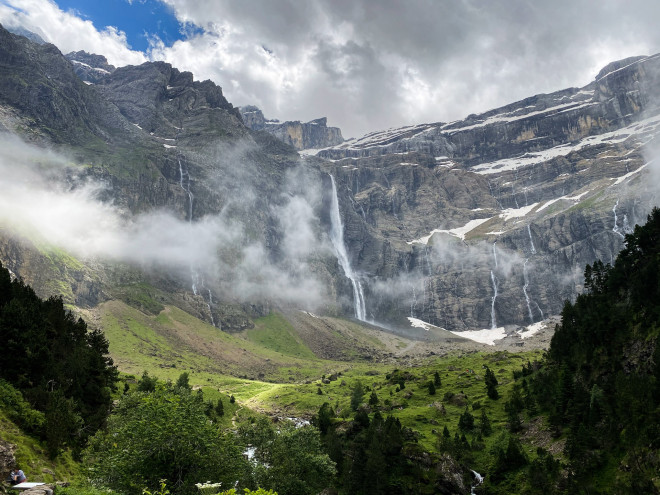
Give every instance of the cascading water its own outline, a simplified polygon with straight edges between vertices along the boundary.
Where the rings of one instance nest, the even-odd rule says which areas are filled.
[[[471,486],[471,495],[475,495],[475,491],[476,487],[482,484],[484,480],[484,476],[473,470],[471,470],[471,471],[475,477],[476,482],[475,484]]]
[[[531,248],[531,252],[532,254],[536,254],[536,250],[533,242],[530,225],[528,223],[527,228],[528,234],[530,242]]]
[[[531,307],[531,301],[529,296],[527,290],[529,286],[529,281],[527,271],[527,267],[528,259],[525,259],[523,266],[523,270],[524,282],[523,290],[529,314],[530,322],[532,325],[534,322],[533,314]]]
[[[192,193],[190,186],[190,175],[188,170],[184,165],[178,150],[176,155],[180,174],[180,187],[188,195],[188,206],[187,219],[189,224],[192,224],[193,216],[193,208],[194,196]],[[191,263],[190,267],[191,277],[191,289],[194,295],[198,295],[198,288],[200,287],[206,289],[208,296],[208,301],[206,304],[208,308],[212,325],[216,326],[211,308],[212,300],[212,295],[210,289],[206,288],[204,282],[195,266]],[[177,130],[177,141],[178,139],[178,134],[181,129]]]
[[[366,312],[364,292],[361,283],[351,268],[344,242],[343,231],[343,226],[339,209],[338,197],[336,185],[333,175],[329,174],[331,179],[332,187],[331,216],[330,214],[331,224],[330,238],[340,265],[344,271],[347,278],[351,281],[353,288],[353,293],[355,316],[359,321],[366,321]]]
[[[492,246],[492,250],[495,264],[495,268],[499,267],[498,266],[498,262],[497,258],[496,249],[495,245],[497,241],[495,241]]]
[[[496,329],[497,327],[495,309],[495,304],[498,293],[498,287],[497,280],[492,270],[490,272],[493,289],[493,295],[491,299],[491,329]]]
[[[619,203],[619,199],[617,198],[616,204],[614,206],[612,210],[614,215],[614,223],[613,232],[624,238],[624,233],[622,233],[622,229],[619,228],[617,224],[618,223],[618,219],[616,211],[616,207],[617,208]]]

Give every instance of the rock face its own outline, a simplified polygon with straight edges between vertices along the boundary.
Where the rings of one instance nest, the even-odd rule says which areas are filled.
[[[340,192],[346,239],[354,268],[361,274],[369,317],[404,324],[405,317],[414,317],[451,330],[462,330],[509,325],[528,325],[560,311],[564,301],[573,298],[581,287],[583,266],[597,259],[612,262],[634,223],[643,223],[652,206],[658,204],[660,187],[653,160],[655,150],[652,144],[660,124],[658,97],[660,93],[660,56],[636,57],[607,65],[590,85],[532,97],[458,122],[419,125],[371,134],[316,153],[334,162],[325,169],[335,176]]]
[[[246,126],[254,130],[263,130],[299,150],[322,148],[338,145],[344,141],[339,128],[335,127],[327,127],[327,118],[321,118],[305,123],[298,121],[289,121],[281,123],[277,120],[267,120],[260,109],[254,106],[245,106],[240,108],[241,115]]]
[[[267,121],[256,107],[234,108],[218,86],[161,62],[113,69],[102,57],[78,52],[65,57],[52,45],[35,43],[0,28],[0,129],[65,153],[71,163],[54,179],[76,191],[89,180],[107,185],[99,199],[117,208],[128,222],[146,213],[165,212],[193,228],[201,251],[207,238],[223,238],[209,266],[187,262],[179,272],[161,266],[151,272],[97,260],[81,262],[0,230],[0,260],[44,295],[63,293],[67,303],[90,307],[143,282],[155,287],[166,301],[230,332],[250,328],[253,319],[281,307],[354,315],[354,291],[363,291],[366,320],[384,323],[396,331],[410,331],[408,317],[453,331],[527,326],[556,313],[581,289],[583,266],[598,258],[612,262],[633,225],[641,222],[660,197],[653,143],[660,121],[660,56],[630,58],[607,65],[590,85],[536,96],[457,122],[424,124],[380,132],[344,142],[338,129],[327,128],[325,118],[303,124]],[[339,221],[351,280],[337,260],[336,230]],[[293,148],[325,148],[301,158]],[[321,294],[315,308],[308,306],[310,293]],[[437,332],[419,328],[412,330],[427,337]],[[330,213],[338,203],[340,220]],[[133,292],[127,300],[141,301]]]
[[[94,84],[115,70],[115,67],[109,64],[106,58],[102,55],[90,54],[84,51],[79,51],[75,52],[71,52],[65,56],[72,63],[75,72],[81,80]]]

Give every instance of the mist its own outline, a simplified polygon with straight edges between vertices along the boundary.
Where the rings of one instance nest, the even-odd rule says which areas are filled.
[[[146,271],[163,270],[179,278],[184,286],[195,276],[200,276],[205,288],[213,290],[217,298],[242,302],[260,299],[315,310],[326,297],[324,286],[316,280],[307,258],[331,252],[319,228],[317,213],[321,200],[321,192],[301,165],[287,174],[283,195],[271,209],[271,214],[283,232],[277,258],[249,228],[235,213],[236,208],[247,210],[260,198],[255,191],[248,189],[255,167],[247,155],[250,149],[242,143],[223,156],[225,160],[242,161],[244,166],[232,168],[236,175],[228,180],[216,177],[228,190],[233,189],[220,213],[202,217],[191,222],[181,219],[176,212],[163,209],[135,215],[111,202],[100,200],[110,196],[107,183],[77,179],[74,162],[62,154],[26,143],[11,135],[0,134],[0,225],[14,235],[27,239],[40,248],[57,247],[84,261],[123,262],[137,266]]]

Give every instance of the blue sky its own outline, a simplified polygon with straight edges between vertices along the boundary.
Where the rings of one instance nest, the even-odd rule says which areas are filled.
[[[91,21],[98,30],[102,30],[107,26],[114,26],[125,33],[130,47],[135,50],[146,51],[148,47],[148,37],[157,35],[166,46],[170,46],[177,40],[185,39],[180,22],[176,18],[172,8],[157,0],[134,0],[130,2],[126,0],[56,0],[56,4],[64,11],[73,10],[77,16]]]

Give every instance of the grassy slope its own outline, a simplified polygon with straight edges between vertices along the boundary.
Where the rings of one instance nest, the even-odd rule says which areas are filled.
[[[29,481],[40,481],[47,482],[73,480],[79,473],[79,466],[71,457],[70,453],[61,454],[53,461],[48,459],[45,448],[40,442],[24,433],[10,420],[6,416],[4,412],[0,409],[0,439],[17,447],[14,453],[18,465],[23,469]]]
[[[337,410],[339,417],[352,417],[349,405],[352,386],[358,381],[377,392],[381,414],[398,416],[402,423],[419,433],[419,442],[425,449],[434,450],[445,425],[454,436],[460,415],[468,408],[477,422],[482,411],[473,409],[474,403],[480,403],[488,414],[495,432],[506,429],[504,403],[513,388],[512,371],[520,369],[526,361],[540,359],[543,351],[519,353],[462,353],[440,358],[432,357],[413,367],[399,367],[412,375],[403,390],[397,391],[397,385],[386,379],[386,375],[394,371],[397,365],[360,361],[332,361],[318,358],[286,319],[276,313],[258,320],[254,328],[239,336],[224,333],[176,308],[168,306],[157,316],[150,316],[120,302],[112,301],[101,306],[100,323],[110,341],[111,352],[121,370],[138,375],[144,370],[162,379],[174,380],[184,371],[189,372],[192,385],[204,386],[205,395],[211,397],[222,396],[226,407],[228,394],[236,396],[237,404],[225,418],[238,414],[243,417],[257,411],[282,416],[312,417],[324,402],[328,402]],[[489,366],[498,377],[501,398],[496,401],[487,398],[483,379],[485,366]],[[475,468],[485,471],[490,461],[489,449],[499,438],[494,434],[484,440],[487,448],[475,454]],[[429,395],[427,385],[436,370],[440,373],[442,384],[433,396]],[[530,433],[524,449],[533,458],[539,442],[539,435]],[[328,384],[323,384],[320,377],[334,373],[340,376]],[[542,433],[546,448],[558,443]],[[468,440],[472,442],[476,434],[467,433]],[[543,431],[541,422],[532,426]],[[364,402],[368,402],[370,391],[364,395]],[[261,379],[247,379],[261,373]],[[448,392],[457,395],[453,398],[444,395]],[[439,404],[444,406],[444,415]]]

